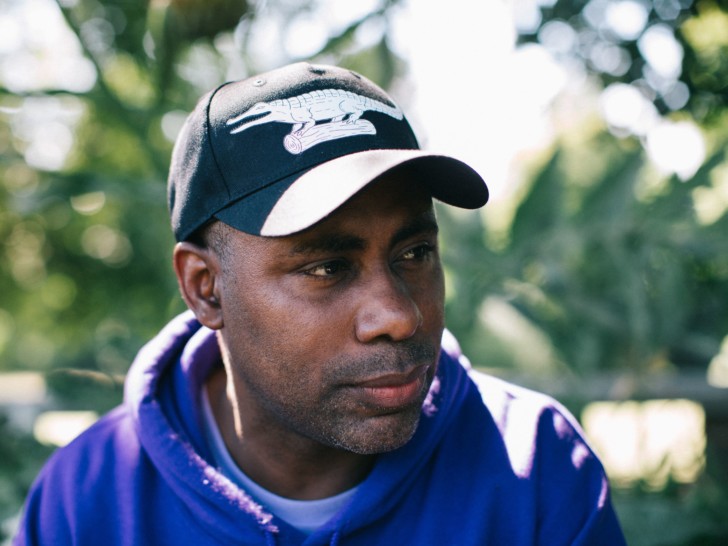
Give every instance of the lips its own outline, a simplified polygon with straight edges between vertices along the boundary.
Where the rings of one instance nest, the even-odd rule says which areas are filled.
[[[364,405],[384,410],[395,410],[409,406],[419,401],[421,397],[429,365],[422,365],[405,374],[387,374],[358,383],[352,387]]]

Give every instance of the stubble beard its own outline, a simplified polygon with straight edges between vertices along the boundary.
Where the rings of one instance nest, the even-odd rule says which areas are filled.
[[[357,411],[352,411],[350,400],[346,395],[346,387],[335,388],[315,412],[311,412],[305,423],[298,422],[299,429],[310,438],[330,447],[364,455],[384,453],[400,448],[411,440],[418,427],[424,402],[436,372],[439,349],[423,343],[406,343],[395,352],[352,362],[332,362],[326,368],[333,371],[325,376],[327,384],[340,385],[349,382],[352,369],[356,370],[357,378],[374,376],[387,373],[401,372],[414,363],[428,363],[429,367],[424,378],[421,392],[416,401],[406,407],[379,415],[365,415]],[[290,408],[289,413],[297,421],[295,408]]]
[[[403,446],[411,440],[417,430],[421,413],[421,405],[398,412],[396,424],[372,423],[365,424],[358,422],[344,423],[339,427],[331,428],[322,435],[321,442],[331,447],[362,455],[373,455],[393,451]],[[376,419],[382,421],[392,416],[368,418],[367,422]]]

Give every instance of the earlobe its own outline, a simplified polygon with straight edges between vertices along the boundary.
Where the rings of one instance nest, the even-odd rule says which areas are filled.
[[[193,311],[201,324],[215,330],[222,328],[223,324],[222,310],[216,285],[219,280],[220,265],[216,256],[209,250],[188,242],[177,243],[174,249],[173,262],[181,294],[188,307]]]

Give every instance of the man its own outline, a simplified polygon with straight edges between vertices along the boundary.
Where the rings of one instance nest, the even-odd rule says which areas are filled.
[[[169,179],[171,220],[177,241],[173,263],[183,298],[192,311],[173,320],[138,356],[127,377],[124,404],[52,457],[29,495],[18,544],[205,544],[620,545],[624,542],[611,506],[605,474],[572,418],[551,399],[473,372],[444,326],[444,283],[439,258],[433,197],[458,207],[478,208],[488,200],[488,190],[479,175],[456,159],[422,152],[402,112],[383,91],[361,76],[343,69],[300,64],[218,88],[197,104],[176,144]]]

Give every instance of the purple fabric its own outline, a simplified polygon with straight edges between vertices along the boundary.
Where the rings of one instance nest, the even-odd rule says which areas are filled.
[[[413,439],[401,449],[381,456],[349,505],[308,538],[271,514],[207,463],[208,452],[200,430],[198,395],[202,380],[220,358],[213,333],[200,326],[188,312],[172,321],[137,357],[127,379],[124,404],[98,421],[93,427],[50,459],[31,490],[15,544],[178,545],[182,544],[349,545],[395,544],[406,545],[560,545],[619,546],[625,544],[610,502],[605,473],[571,416],[550,398],[471,371],[453,339],[445,339],[436,388],[431,390],[420,425]]]

